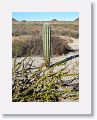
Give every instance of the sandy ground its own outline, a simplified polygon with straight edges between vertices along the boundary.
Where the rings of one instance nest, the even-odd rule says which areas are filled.
[[[76,52],[71,52],[68,54],[60,56],[52,57],[50,61],[50,64],[55,64],[55,63],[63,60],[70,57],[70,56],[74,56],[79,54],[78,51]],[[31,57],[31,61],[29,62],[33,61],[33,63],[32,67],[40,67],[44,62],[44,58],[43,57],[35,56],[33,57]],[[66,62],[66,64],[70,69],[72,67],[72,63],[74,66],[74,64],[79,62],[79,58],[77,57],[75,58],[74,58]],[[17,62],[19,62],[25,58],[23,57],[21,58],[17,58]],[[62,65],[60,68],[60,66],[56,66],[59,68],[56,68],[56,72],[58,69],[62,69]],[[25,61],[25,64],[28,62],[29,58],[28,56]],[[14,57],[13,60],[14,62]]]

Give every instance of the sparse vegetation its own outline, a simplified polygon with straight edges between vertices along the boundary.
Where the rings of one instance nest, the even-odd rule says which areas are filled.
[[[33,22],[27,22],[27,20],[24,24],[24,22],[19,22],[15,23],[13,22],[12,34],[13,36],[13,57],[15,57],[15,53],[14,46],[18,46],[18,43],[20,47],[21,45],[21,48],[30,48],[30,51],[33,47],[34,51],[33,55],[43,55],[42,38],[42,29],[43,23],[41,22],[37,23]],[[79,37],[79,26],[78,22],[74,23],[76,22],[62,22],[64,23],[55,24],[51,24],[51,35],[52,39],[51,44],[52,45],[51,48],[51,56],[56,55],[60,55],[68,53],[68,49],[70,49],[68,45],[68,43],[73,42],[70,40],[72,36],[73,38],[78,39]],[[18,50],[19,57],[25,56],[26,53],[26,56],[29,51],[29,49],[26,49],[26,51],[22,49]],[[69,39],[65,38],[65,36],[69,36]],[[59,36],[63,36],[64,37],[64,41],[61,37]],[[65,51],[67,52],[64,52],[64,50],[65,48],[66,49]],[[59,48],[60,45],[63,46]],[[23,42],[23,43],[21,42],[22,40]],[[33,46],[34,44],[34,48]],[[37,46],[39,47],[36,47]]]
[[[67,86],[71,86],[73,81],[77,79],[78,79],[79,75],[78,73],[70,73],[69,70],[67,72],[65,65],[66,64],[65,62],[61,63],[58,64],[58,63],[54,65],[47,69],[43,64],[40,67],[36,68],[31,66],[33,66],[33,62],[32,57],[28,57],[30,58],[26,61],[27,57],[24,57],[23,59],[18,62],[17,61],[16,57],[13,62],[13,68],[12,72],[13,76],[13,86],[12,88],[13,102],[20,102],[18,101],[25,102],[37,101],[42,102],[60,102],[63,98],[65,99],[78,100],[79,97],[78,90],[74,90],[73,87],[73,85],[71,89]],[[56,72],[53,71],[56,66],[62,66],[60,65],[64,65],[64,68]],[[64,82],[63,78],[68,76],[72,78],[70,81],[68,81]]]
[[[37,56],[42,56],[43,58],[43,48],[42,33],[42,29],[43,23],[22,21],[21,22],[17,21],[14,20],[13,25],[12,38],[13,36],[12,47],[12,54],[13,58],[12,69],[12,101],[15,102],[52,102],[73,101],[78,101],[79,99],[79,84],[78,80],[79,78],[79,74],[78,69],[79,65],[78,56],[79,58],[78,52],[70,48],[69,43],[72,43],[72,38],[77,39],[79,38],[79,28],[78,21],[68,22],[64,22],[56,24],[51,24],[51,36],[52,37],[48,36],[45,38],[51,38],[51,55],[49,52],[45,51],[47,60],[47,63],[49,59],[50,61],[50,54],[52,59],[53,56],[60,56],[64,55],[62,60],[61,61],[53,62],[53,60],[51,60],[51,64],[46,65],[45,59],[42,60],[42,64],[37,66],[36,58],[35,60],[34,57]],[[74,55],[69,54],[69,51],[70,52],[74,51]],[[58,22],[55,18],[54,20],[50,22]],[[48,46],[45,47],[48,48]],[[36,64],[33,63],[36,62]]]

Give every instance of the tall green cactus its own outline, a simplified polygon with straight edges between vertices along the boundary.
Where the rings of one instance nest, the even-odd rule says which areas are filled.
[[[50,58],[51,44],[51,29],[50,24],[46,23],[43,25],[42,34],[43,44],[44,58],[45,62],[45,66],[48,67],[50,66]]]

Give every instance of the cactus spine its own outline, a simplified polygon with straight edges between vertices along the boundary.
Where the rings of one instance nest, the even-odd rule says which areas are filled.
[[[43,43],[44,59],[45,61],[45,66],[48,67],[50,66],[50,58],[51,44],[51,30],[50,25],[46,23],[46,24],[43,25],[42,35]]]

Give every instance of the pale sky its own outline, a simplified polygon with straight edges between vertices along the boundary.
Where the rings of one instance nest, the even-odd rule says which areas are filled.
[[[65,21],[71,21],[77,19],[79,16],[79,12],[13,12],[12,14],[12,18],[14,18],[19,21],[25,20],[30,21],[48,21],[54,19],[56,19],[60,21],[62,20]]]

